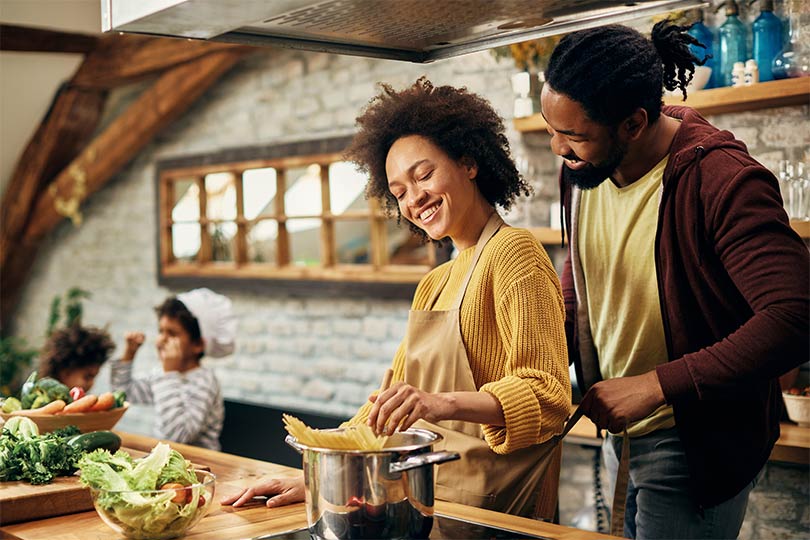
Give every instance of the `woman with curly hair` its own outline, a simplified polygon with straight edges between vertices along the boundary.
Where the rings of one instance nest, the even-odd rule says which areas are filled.
[[[40,377],[48,376],[58,380],[70,388],[75,387],[80,387],[86,390],[90,389],[101,367],[109,358],[115,346],[108,332],[103,329],[73,324],[56,330],[52,333],[44,346],[40,364]]]
[[[365,421],[381,434],[417,425],[443,434],[446,448],[461,452],[462,459],[438,468],[436,493],[439,498],[517,514],[533,514],[537,504],[537,489],[548,464],[536,447],[561,430],[570,408],[570,390],[560,287],[548,256],[528,231],[505,226],[495,207],[509,209],[517,197],[530,191],[511,160],[502,120],[485,100],[465,90],[446,86],[436,87],[422,79],[400,93],[386,86],[358,121],[360,128],[348,154],[371,178],[367,192],[406,219],[413,231],[437,241],[449,237],[459,252],[457,258],[434,269],[419,283],[412,306],[407,334],[393,361],[394,383],[360,410],[354,421]]]
[[[570,409],[571,395],[564,330],[564,310],[559,282],[547,254],[528,231],[505,226],[495,207],[508,209],[519,195],[530,191],[512,161],[502,121],[486,100],[463,89],[433,85],[423,77],[399,93],[386,85],[358,119],[359,130],[346,154],[370,177],[366,194],[381,200],[385,207],[407,221],[413,233],[438,241],[449,238],[458,250],[458,257],[433,269],[420,282],[415,292],[406,335],[393,359],[393,385],[372,397],[349,423],[367,423],[379,434],[420,426],[442,434],[441,447],[461,453],[461,459],[437,468],[436,498],[521,515],[536,515],[538,507],[549,508],[538,517],[553,517],[559,468],[550,465],[556,458],[548,439],[561,432]],[[239,507],[255,495],[276,495],[266,501],[269,507],[304,500],[303,480],[269,480],[222,501]]]

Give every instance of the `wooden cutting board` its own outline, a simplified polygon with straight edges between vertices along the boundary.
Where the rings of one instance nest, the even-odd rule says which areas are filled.
[[[42,485],[34,485],[21,481],[0,483],[0,526],[14,523],[87,511],[94,508],[89,489],[81,485],[78,476],[56,477],[51,483]],[[121,448],[135,458],[145,455],[142,451],[126,448]],[[194,468],[206,470],[211,470],[206,466],[193,464]]]
[[[42,485],[34,485],[21,481],[0,483],[0,526],[18,522],[57,516],[94,509],[93,504],[89,490],[81,485],[77,476],[57,477],[51,483]]]

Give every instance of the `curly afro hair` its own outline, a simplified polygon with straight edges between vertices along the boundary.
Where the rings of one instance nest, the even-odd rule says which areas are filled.
[[[87,327],[76,324],[57,329],[51,334],[44,347],[41,362],[41,375],[56,378],[61,371],[68,369],[82,368],[90,366],[102,366],[110,356],[115,346],[109,334],[106,330],[94,327]]]
[[[502,120],[487,100],[462,88],[447,86],[434,87],[426,77],[421,77],[411,86],[397,93],[390,85],[382,84],[382,93],[372,99],[357,120],[359,130],[346,152],[345,157],[356,164],[370,179],[366,187],[366,197],[378,199],[388,216],[397,214],[398,222],[402,218],[397,201],[388,188],[385,164],[390,147],[400,138],[411,135],[418,135],[426,138],[441,149],[453,160],[473,159],[479,168],[475,181],[482,195],[491,205],[509,209],[518,196],[531,194],[531,188],[518,172],[510,154],[510,148]],[[410,229],[417,235],[427,240],[425,232],[409,222]]]

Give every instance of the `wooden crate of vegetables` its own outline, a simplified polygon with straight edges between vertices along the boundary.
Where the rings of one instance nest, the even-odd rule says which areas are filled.
[[[99,395],[85,394],[83,389],[77,387],[70,389],[60,382],[48,377],[38,379],[35,371],[26,381],[22,388],[20,399],[11,397],[5,399],[0,407],[0,417],[4,420],[17,416],[27,417],[36,423],[40,432],[45,433],[71,425],[77,426],[82,433],[100,430],[109,430],[118,422],[128,408],[124,392],[107,392]]]

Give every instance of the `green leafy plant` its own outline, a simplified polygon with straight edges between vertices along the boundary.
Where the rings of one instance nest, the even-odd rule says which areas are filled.
[[[65,295],[65,305],[64,309],[65,325],[67,327],[77,324],[81,324],[81,320],[83,313],[83,309],[82,300],[91,298],[91,293],[78,287],[71,287]],[[60,309],[62,305],[62,298],[58,295],[53,298],[51,304],[46,333],[46,337],[49,337],[57,327],[60,319]]]
[[[31,366],[33,360],[38,354],[37,349],[30,347],[24,339],[11,336],[0,338],[0,394],[7,396],[17,395],[20,389],[22,382],[21,373]]]
[[[561,35],[555,35],[542,38],[517,43],[492,49],[492,53],[497,59],[506,58],[511,58],[518,69],[523,71],[536,72],[543,71],[546,67],[552,53],[554,49],[563,36]]]

